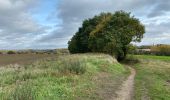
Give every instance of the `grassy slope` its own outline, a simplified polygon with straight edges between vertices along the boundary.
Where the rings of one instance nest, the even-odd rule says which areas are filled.
[[[140,99],[147,100],[149,99],[154,100],[170,100],[170,57],[160,56],[154,56],[140,55],[135,56],[140,59],[140,64],[139,62],[136,66],[135,64],[135,69],[137,70],[137,74],[135,80],[136,84],[135,85],[135,100],[142,100]]]
[[[77,99],[92,100],[97,99],[99,100],[106,96],[101,93],[106,91],[103,90],[111,87],[103,88],[105,87],[101,87],[108,82],[117,82],[117,88],[129,73],[124,67],[117,62],[111,57],[107,55],[101,54],[85,54],[83,55],[73,55],[65,56],[49,59],[38,61],[31,65],[25,66],[17,66],[19,65],[8,66],[0,68],[0,97],[4,100],[8,99],[9,100],[22,100],[27,98],[29,100],[73,100]],[[113,90],[114,92],[114,88],[112,86]]]

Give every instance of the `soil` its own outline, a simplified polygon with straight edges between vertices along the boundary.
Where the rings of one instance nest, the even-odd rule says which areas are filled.
[[[115,93],[117,94],[116,98],[112,99],[113,100],[132,100],[133,98],[134,93],[133,95],[134,87],[134,78],[136,74],[136,73],[135,69],[134,69],[130,67],[129,68],[131,72],[130,76],[128,77],[126,81],[124,81],[120,89],[121,90],[119,90]]]
[[[133,95],[134,82],[134,78],[136,74],[136,73],[135,69],[134,69],[130,67],[129,68],[131,72],[131,74],[127,77],[129,78],[125,79],[122,76],[121,79],[119,75],[119,77],[117,77],[116,81],[111,79],[111,75],[110,75],[107,73],[101,73],[94,78],[95,81],[98,81],[96,82],[97,84],[95,85],[99,85],[96,87],[100,87],[97,90],[97,95],[99,96],[100,100],[133,100],[133,98],[132,98],[134,94]],[[123,81],[124,80],[126,81]]]

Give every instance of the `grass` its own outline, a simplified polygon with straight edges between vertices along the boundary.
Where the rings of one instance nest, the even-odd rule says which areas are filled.
[[[135,100],[142,100],[140,99],[147,100],[170,100],[170,61],[170,57],[164,56],[155,56],[141,55],[137,55],[136,58],[138,58],[140,63],[138,63],[133,67],[137,70],[137,74],[135,78]]]
[[[102,54],[81,54],[77,55],[68,55],[39,60],[29,65],[11,65],[5,66],[0,68],[0,97],[4,100],[96,100],[100,100],[106,96],[102,93],[107,93],[106,89],[112,89],[111,92],[113,94],[124,79],[129,75],[129,71],[115,60],[111,56]],[[114,88],[109,87],[105,88],[103,84],[109,84],[106,82],[114,82]]]
[[[138,58],[142,58],[143,60],[143,58],[151,60],[155,60],[168,61],[170,62],[170,56],[161,56],[147,55],[134,55]]]

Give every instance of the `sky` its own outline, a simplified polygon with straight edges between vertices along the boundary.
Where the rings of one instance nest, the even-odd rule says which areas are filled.
[[[109,12],[114,13],[115,11],[122,10],[129,12],[141,21],[141,23],[145,25],[146,31],[144,37],[140,43],[134,43],[138,45],[162,44],[170,44],[170,0],[0,0],[0,49],[46,49],[65,48],[67,47],[67,43],[75,33],[81,25],[84,20],[92,17],[103,12]]]

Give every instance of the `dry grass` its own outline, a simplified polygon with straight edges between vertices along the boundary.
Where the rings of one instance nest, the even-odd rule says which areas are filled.
[[[48,57],[53,57],[57,55],[40,54],[9,54],[11,55],[7,54],[0,54],[0,66],[11,64],[17,64],[15,63],[20,64],[29,64],[39,59],[47,58]]]
[[[26,66],[20,65],[10,65],[0,68],[0,98],[3,98],[3,100],[22,100],[26,98],[29,100],[101,100],[104,96],[109,97],[116,89],[114,85],[119,86],[124,79],[128,75],[128,71],[112,57],[108,55],[100,54],[79,54],[77,55],[67,55],[54,58],[45,59],[37,61],[32,64]],[[94,80],[94,76],[96,79],[98,80]],[[109,82],[113,82],[110,85]],[[100,93],[102,94],[101,97]],[[103,94],[102,93],[107,93]]]

